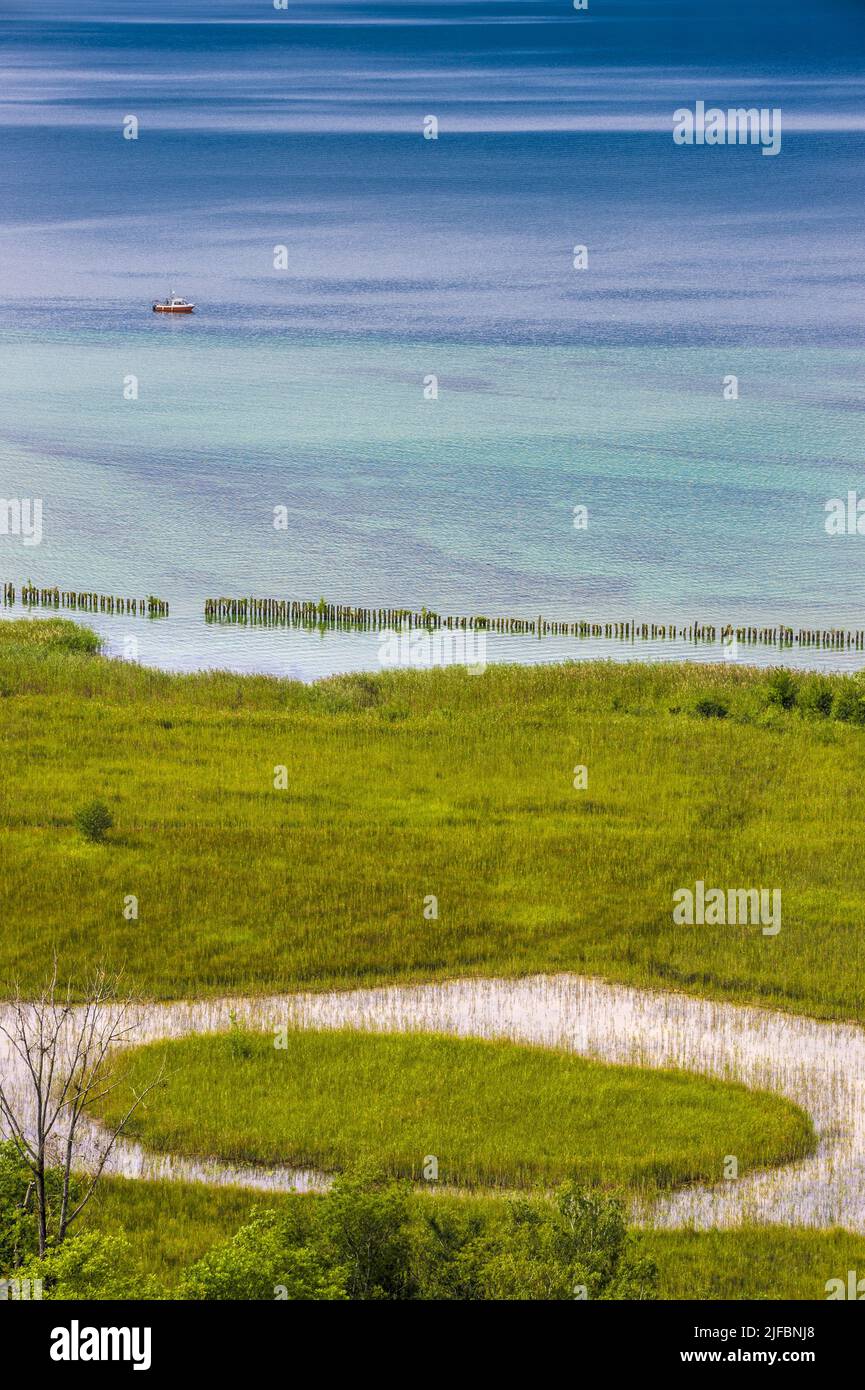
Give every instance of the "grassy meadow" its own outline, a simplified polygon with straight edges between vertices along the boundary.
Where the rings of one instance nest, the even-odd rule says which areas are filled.
[[[439,1182],[453,1186],[552,1187],[574,1176],[583,1186],[658,1190],[693,1181],[721,1181],[725,1154],[736,1152],[741,1172],[803,1156],[815,1143],[810,1122],[800,1109],[780,1096],[685,1073],[610,1066],[553,1050],[431,1035],[390,1035],[350,1031],[289,1031],[276,1049],[273,1035],[238,1031],[149,1044],[122,1055],[123,1082],[103,1102],[104,1117],[118,1123],[132,1101],[161,1070],[165,1078],[137,1110],[126,1132],[153,1149],[236,1162],[342,1171],[365,1159],[392,1176],[423,1180],[426,1156],[436,1156]]]
[[[853,678],[791,677],[738,667],[593,663],[488,669],[482,676],[455,669],[340,677],[313,685],[219,672],[178,677],[100,657],[83,628],[61,620],[0,622],[0,729],[4,767],[0,803],[5,868],[0,885],[0,989],[39,986],[54,948],[66,972],[81,974],[96,960],[125,968],[128,982],[148,996],[307,989],[464,975],[573,970],[641,984],[761,1002],[826,1017],[863,1018],[862,876],[865,687]],[[784,921],[779,935],[766,938],[757,926],[676,926],[672,920],[672,892],[699,879],[709,886],[780,888]],[[75,827],[76,810],[95,797],[108,803],[115,825],[104,844],[88,844]],[[587,789],[573,787],[576,765],[587,767]],[[138,899],[138,919],[123,916],[128,894]]]

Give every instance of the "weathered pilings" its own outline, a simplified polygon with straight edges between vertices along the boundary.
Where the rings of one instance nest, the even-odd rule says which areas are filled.
[[[624,641],[672,641],[708,644],[766,645],[784,649],[805,648],[865,650],[865,631],[841,628],[819,629],[781,625],[771,626],[701,623],[639,622],[632,618],[600,621],[585,619],[570,620],[484,615],[444,615],[424,607],[419,610],[403,607],[369,607],[308,600],[247,597],[207,598],[203,611],[207,622],[379,631],[385,628],[436,630],[469,630],[516,636],[596,638]],[[169,616],[169,602],[152,595],[134,598],[52,587],[39,587],[27,582],[20,590],[20,602],[26,607],[158,618]],[[14,605],[19,597],[14,582],[2,583],[2,604]]]
[[[153,595],[137,598],[100,594],[96,592],[61,589],[57,586],[42,588],[29,583],[22,586],[19,599],[25,607],[44,607],[76,611],[161,618],[169,615],[169,603]],[[16,589],[14,583],[3,583],[3,605],[14,605],[16,601]]]
[[[375,608],[315,601],[249,597],[208,598],[203,608],[207,622],[273,626],[290,626],[376,630],[405,627],[429,630],[470,630],[512,635],[559,636],[636,641],[674,641],[710,644],[770,645],[782,648],[807,647],[865,649],[865,630],[795,628],[786,625],[768,626],[701,623],[695,620],[688,624],[636,622],[633,618],[599,622],[588,620],[545,620],[540,614],[537,618],[442,615],[430,609]]]

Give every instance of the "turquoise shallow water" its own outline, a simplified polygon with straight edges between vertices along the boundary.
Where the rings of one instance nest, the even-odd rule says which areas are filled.
[[[124,326],[63,325],[59,308],[51,328],[8,330],[3,383],[13,427],[4,429],[3,495],[42,498],[43,538],[37,547],[3,536],[4,578],[112,593],[157,593],[172,603],[170,620],[142,626],[141,659],[171,668],[221,664],[310,675],[377,664],[370,636],[218,630],[198,620],[205,596],[250,594],[430,608],[445,612],[660,622],[789,622],[797,626],[860,625],[865,562],[865,537],[827,535],[824,503],[854,487],[859,478],[861,353],[852,348],[490,346],[407,340],[403,343],[234,327],[201,332],[200,321],[165,322],[129,311]],[[623,656],[631,649],[526,639],[489,640],[490,659],[548,659],[600,650]],[[741,398],[723,400],[722,378],[735,368]],[[438,375],[439,399],[425,400],[423,380]],[[587,528],[574,527],[574,506],[588,508]],[[138,399],[124,398],[130,374],[137,378]],[[104,630],[118,642],[120,619],[110,619]]]
[[[314,677],[337,670],[376,668],[379,643],[368,635],[218,629],[203,622],[203,599],[229,593],[568,620],[865,627],[865,536],[827,536],[825,502],[865,485],[862,452],[863,135],[790,134],[777,160],[750,149],[678,150],[668,134],[514,132],[443,137],[434,148],[415,135],[228,133],[202,129],[144,130],[134,146],[106,118],[103,126],[7,128],[0,177],[0,497],[42,499],[42,544],[0,534],[0,578],[111,593],[155,593],[171,602],[170,620],[134,624],[140,660],[178,670],[220,665]],[[706,648],[489,638],[487,659],[548,660],[574,655],[718,657]],[[150,300],[173,287],[198,302],[195,316],[174,321],[150,313]],[[98,618],[112,651],[126,651],[129,621]],[[576,242],[589,244],[589,270],[573,269]],[[739,400],[724,400],[723,379],[738,377]],[[287,270],[273,268],[274,245],[287,245]],[[858,666],[859,658],[810,656],[807,660]],[[424,399],[424,380],[438,377],[438,399]],[[588,528],[574,529],[576,506],[588,508]],[[753,648],[748,659],[776,661],[777,652]],[[274,529],[274,508],[285,508],[286,530]]]

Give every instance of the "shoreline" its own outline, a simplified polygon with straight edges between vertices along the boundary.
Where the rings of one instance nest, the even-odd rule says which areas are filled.
[[[239,606],[228,615],[208,614],[195,602],[140,599],[122,611],[119,599],[84,591],[82,608],[53,602],[22,603],[19,596],[0,603],[0,621],[67,619],[98,632],[104,655],[172,674],[223,671],[240,676],[271,676],[310,684],[332,676],[370,674],[397,669],[420,670],[462,666],[480,670],[492,665],[541,665],[609,661],[618,663],[681,664],[763,670],[781,667],[795,671],[849,676],[865,668],[865,630],[712,623],[643,623],[633,619],[578,620],[441,615],[402,609],[359,609],[327,604],[322,615],[317,604],[295,600],[259,600],[261,611],[250,609],[250,600],[222,600]],[[279,603],[275,616],[268,605]]]

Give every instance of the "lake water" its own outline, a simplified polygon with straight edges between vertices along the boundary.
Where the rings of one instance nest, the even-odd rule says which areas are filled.
[[[172,604],[167,621],[93,618],[115,653],[135,634],[141,661],[173,669],[225,666],[310,677],[380,664],[375,635],[219,628],[202,620],[206,596],[253,595],[555,619],[864,626],[865,536],[826,534],[826,501],[865,488],[862,434],[865,135],[856,129],[798,128],[792,67],[775,76],[794,109],[779,157],[764,158],[758,148],[677,148],[661,115],[704,89],[693,76],[660,100],[645,75],[636,105],[649,128],[529,129],[457,118],[463,97],[442,38],[426,54],[437,80],[424,87],[411,25],[362,42],[379,86],[364,106],[355,30],[287,50],[232,25],[196,30],[93,23],[7,28],[1,45],[16,108],[4,107],[0,169],[0,497],[42,499],[42,543],[0,534],[0,579],[120,594],[158,594]],[[589,655],[717,658],[715,648],[491,637],[486,659],[546,660]],[[511,66],[496,90],[482,86],[491,59],[477,35],[460,56],[492,110],[566,109],[564,64],[545,56],[554,89],[521,88]],[[312,80],[330,92],[329,120],[310,96],[309,117],[279,128],[278,95]],[[154,316],[149,303],[173,288],[198,304],[193,317]],[[332,115],[334,93],[350,71],[359,119],[347,126]],[[385,60],[402,63],[388,120],[381,118]],[[858,667],[861,658],[794,654],[784,659]],[[439,140],[423,139],[423,114],[443,110]],[[122,116],[140,111],[139,139],[123,140]],[[574,269],[576,244],[588,246],[588,268]],[[728,376],[738,377],[738,400],[723,398]],[[753,649],[748,659],[778,661],[772,649]],[[577,506],[588,508],[587,528],[573,526]]]

